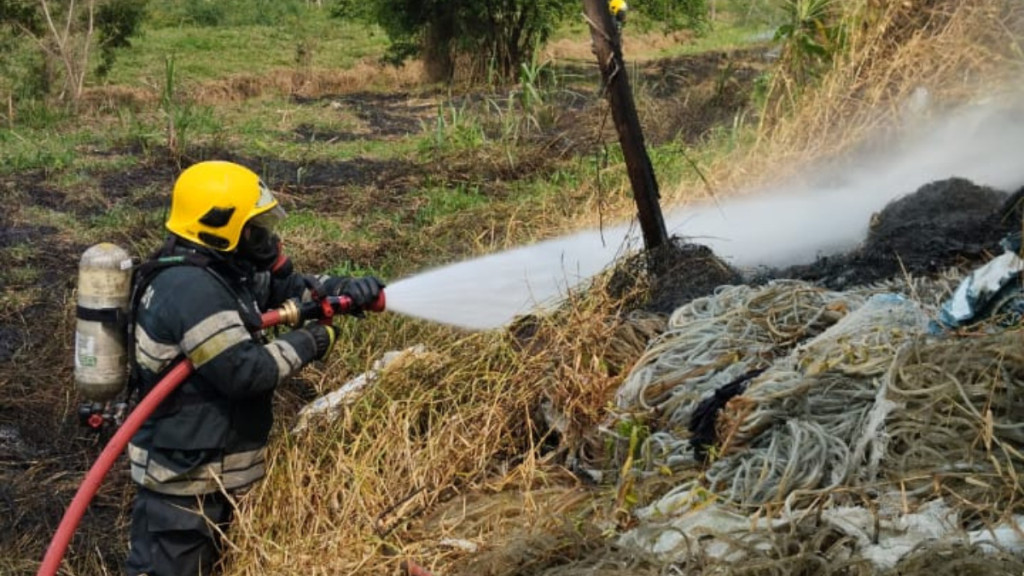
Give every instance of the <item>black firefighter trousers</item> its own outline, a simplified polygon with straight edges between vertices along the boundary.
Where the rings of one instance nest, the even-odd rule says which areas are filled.
[[[212,574],[221,550],[220,534],[231,520],[232,506],[224,494],[214,493],[198,496],[174,496],[162,494],[139,487],[134,502],[130,535],[130,549],[126,565],[128,576],[195,576]]]

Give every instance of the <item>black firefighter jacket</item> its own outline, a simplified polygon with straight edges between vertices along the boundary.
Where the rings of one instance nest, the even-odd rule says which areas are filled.
[[[219,260],[207,268],[189,265],[171,266],[159,272],[146,289],[136,312],[135,351],[141,374],[140,392],[149,392],[166,370],[183,357],[191,361],[195,371],[172,393],[134,435],[128,447],[132,479],[141,486],[160,493],[175,495],[201,494],[246,487],[265,474],[265,450],[272,423],[272,394],[277,385],[315,357],[315,342],[308,330],[291,330],[268,342],[260,333],[261,312],[277,306],[290,297],[309,297],[303,277],[297,274],[272,279],[269,273],[252,271],[233,263]]]

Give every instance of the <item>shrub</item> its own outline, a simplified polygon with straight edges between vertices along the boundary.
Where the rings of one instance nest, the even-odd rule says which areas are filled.
[[[558,24],[571,14],[580,12],[579,0],[371,0],[362,8],[350,0],[340,0],[333,5],[332,14],[339,16],[365,18],[381,26],[389,36],[391,43],[387,58],[391,63],[399,63],[415,55],[422,56],[429,73],[436,80],[455,80],[457,74],[469,80],[480,80],[490,71],[507,80],[515,80],[523,63],[530,63],[537,47],[545,42]]]
[[[127,48],[131,46],[131,38],[138,34],[142,21],[145,16],[147,0],[112,0],[99,6],[95,14],[101,61],[96,71],[100,77],[105,77],[111,70],[116,57],[116,50],[120,48]]]

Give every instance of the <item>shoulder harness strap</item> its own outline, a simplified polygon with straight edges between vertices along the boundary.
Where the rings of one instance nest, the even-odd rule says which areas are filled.
[[[127,389],[127,397],[130,398],[137,390],[142,396],[140,367],[136,359],[135,350],[136,339],[135,335],[137,310],[146,289],[159,272],[171,267],[184,265],[200,267],[210,272],[213,276],[226,285],[226,281],[210,268],[211,258],[200,254],[192,253],[177,255],[172,254],[177,240],[172,235],[164,245],[150,256],[148,260],[134,267],[132,274],[129,307],[125,328],[125,345],[130,364],[130,368]],[[165,372],[178,363],[172,362]],[[164,376],[160,373],[158,380]]]

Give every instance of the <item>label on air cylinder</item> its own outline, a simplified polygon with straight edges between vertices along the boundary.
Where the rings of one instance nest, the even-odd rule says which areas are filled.
[[[76,351],[75,358],[75,368],[90,367],[95,367],[97,363],[97,359],[95,351],[95,337],[75,332],[75,347]]]

